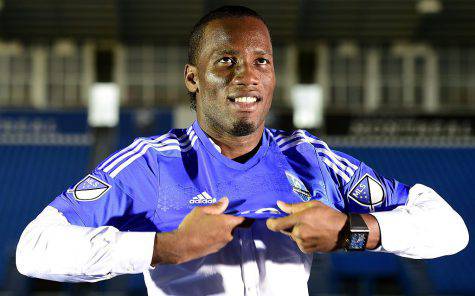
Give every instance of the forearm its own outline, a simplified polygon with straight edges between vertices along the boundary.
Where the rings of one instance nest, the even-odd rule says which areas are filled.
[[[381,240],[379,223],[375,217],[369,214],[363,214],[361,215],[367,226],[368,226],[369,232],[368,240],[366,245],[366,249],[372,250],[376,248],[380,245]]]
[[[199,258],[218,251],[233,239],[232,230],[244,221],[244,217],[238,217],[222,214],[229,203],[227,198],[223,198],[218,202],[209,206],[195,208],[187,215],[176,230],[170,232],[156,233],[155,238],[151,266],[158,264],[180,264],[195,259]]]
[[[380,226],[381,234],[381,251],[391,252],[403,257],[416,258],[433,258],[456,253],[465,248],[469,240],[468,231],[461,217],[433,190],[425,186],[418,184],[411,188],[408,201],[406,205],[387,212],[377,212],[371,214],[377,219]]]
[[[182,253],[179,249],[182,245],[177,241],[177,237],[173,234],[176,232],[166,232],[164,233],[156,233],[154,240],[154,246],[151,265],[154,266],[158,264],[178,264],[183,262],[183,258]]]
[[[154,233],[122,232],[113,227],[107,227],[93,228],[70,225],[64,217],[53,208],[49,207],[26,227],[17,246],[17,267],[20,273],[33,277],[59,281],[78,282],[82,281],[91,282],[108,279],[116,275],[128,273],[139,273],[148,268],[152,257]]]

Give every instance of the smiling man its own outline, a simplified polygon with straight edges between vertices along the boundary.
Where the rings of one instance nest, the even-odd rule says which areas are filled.
[[[196,111],[197,121],[187,129],[175,129],[164,135],[140,139],[108,158],[92,172],[55,199],[24,231],[17,248],[17,266],[20,272],[29,276],[61,281],[98,281],[122,274],[143,272],[149,295],[306,295],[313,251],[329,252],[340,249],[353,250],[373,249],[413,258],[431,258],[455,253],[464,248],[468,241],[467,229],[459,215],[433,190],[420,184],[411,187],[394,180],[385,178],[358,160],[329,148],[323,141],[304,131],[287,132],[265,128],[265,120],[271,105],[275,82],[271,38],[266,24],[258,14],[246,7],[226,6],[211,12],[202,18],[194,28],[190,38],[188,63],[184,73],[185,83]]]
[[[197,119],[202,129],[221,147],[221,153],[231,159],[245,154],[253,149],[261,139],[264,128],[264,122],[271,105],[275,82],[271,38],[267,27],[261,18],[257,14],[250,16],[222,18],[207,22],[202,20],[195,28],[196,34],[192,36],[190,42],[189,63],[185,68],[185,83],[194,101],[198,95],[200,99],[196,101]]]

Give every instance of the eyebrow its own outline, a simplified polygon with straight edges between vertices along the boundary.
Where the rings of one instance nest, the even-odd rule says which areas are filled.
[[[272,52],[267,51],[263,50],[257,50],[256,53],[266,55],[271,55],[271,56],[273,55]]]
[[[238,50],[227,49],[223,49],[225,50],[218,51],[213,54],[216,55],[221,55],[225,54],[232,55],[236,55],[240,53]],[[263,50],[256,50],[255,53],[259,54],[268,55],[272,55],[272,52],[267,51]]]
[[[235,55],[239,54],[239,51],[235,50],[227,49],[223,49],[225,50],[218,51],[213,54],[218,55],[222,55],[226,54],[231,55]]]

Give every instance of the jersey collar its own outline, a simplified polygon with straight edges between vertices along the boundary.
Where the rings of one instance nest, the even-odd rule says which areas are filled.
[[[228,158],[220,153],[220,149],[208,136],[201,128],[197,120],[196,119],[192,126],[201,143],[205,148],[209,154],[210,154],[223,164],[231,168],[241,170],[245,170],[250,168],[257,164],[260,160],[267,152],[269,145],[269,137],[267,129],[264,129],[261,145],[257,153],[244,163],[240,163]]]

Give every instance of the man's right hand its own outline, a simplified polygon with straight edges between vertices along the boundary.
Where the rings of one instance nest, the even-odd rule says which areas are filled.
[[[228,206],[229,202],[228,198],[224,197],[216,203],[208,206],[195,207],[184,219],[175,231],[156,234],[154,249],[151,265],[162,264],[180,264],[218,251],[233,239],[232,233],[233,229],[244,221],[244,217],[239,217],[223,214]]]

